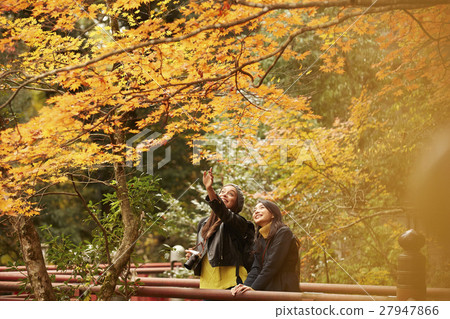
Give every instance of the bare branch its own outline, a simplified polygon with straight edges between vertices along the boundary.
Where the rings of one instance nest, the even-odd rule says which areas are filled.
[[[115,188],[115,185],[113,185],[104,181],[93,178],[90,176],[88,176],[80,174],[72,174],[74,173],[70,174],[75,177],[77,177],[87,179],[87,181],[82,183],[88,184],[89,183],[96,183],[103,184],[109,187]]]
[[[74,196],[78,196],[78,195],[74,193],[64,192],[45,192],[47,193],[35,194],[30,197],[40,197],[52,195],[59,195]]]

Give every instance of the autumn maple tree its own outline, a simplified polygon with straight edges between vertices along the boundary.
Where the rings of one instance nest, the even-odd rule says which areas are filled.
[[[110,181],[92,181],[88,173],[106,165],[112,165],[124,230],[120,245],[104,277],[100,298],[111,299],[118,277],[129,260],[135,243],[140,234],[141,217],[132,212],[127,186],[126,160],[138,155],[125,144],[128,138],[146,128],[153,128],[162,134],[148,146],[167,144],[182,135],[192,140],[221,132],[242,142],[257,143],[261,124],[267,128],[265,139],[313,140],[324,156],[325,167],[317,167],[313,164],[284,167],[272,166],[272,170],[280,169],[280,178],[274,183],[279,190],[276,196],[294,204],[306,193],[315,194],[331,183],[330,191],[345,205],[360,209],[359,202],[351,201],[362,187],[386,173],[365,170],[358,147],[369,129],[373,138],[398,123],[386,121],[394,107],[403,108],[414,100],[413,93],[421,94],[425,104],[412,107],[439,108],[448,100],[448,75],[449,33],[446,27],[450,11],[447,0],[426,1],[348,0],[287,2],[281,1],[154,1],[142,0],[90,1],[50,1],[4,0],[0,5],[0,49],[3,55],[0,79],[2,92],[0,110],[2,115],[0,162],[0,213],[10,216],[20,240],[36,299],[54,299],[42,260],[33,258],[40,248],[29,217],[39,213],[41,208],[35,198],[51,191],[51,187],[62,184],[80,183]],[[311,73],[313,65],[321,65],[317,72],[343,74],[352,66],[346,64],[346,56],[364,34],[376,37],[381,49],[388,48],[386,56],[379,61],[377,77],[381,84],[374,90],[363,87],[350,103],[350,116],[330,128],[317,126],[319,117],[311,107],[308,94],[297,95],[273,81],[273,70],[284,61],[293,61],[300,66],[295,70],[294,83]],[[17,118],[13,105],[24,91],[46,92],[45,103],[37,115],[26,121]],[[320,53],[310,66],[306,64],[312,53],[308,46],[300,46],[301,39],[312,34],[321,42]],[[425,122],[418,118],[401,129],[406,130]],[[381,156],[384,151],[374,146],[369,153]],[[356,214],[348,222],[365,219]],[[270,155],[273,144],[263,148]],[[301,150],[300,146],[289,151],[294,152]],[[298,209],[287,204],[287,210]]]

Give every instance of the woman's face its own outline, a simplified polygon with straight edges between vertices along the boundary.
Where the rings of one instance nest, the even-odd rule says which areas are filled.
[[[262,227],[270,223],[274,217],[273,216],[270,212],[262,203],[258,203],[255,207],[253,211],[253,215],[252,216],[254,221],[256,225]]]
[[[237,193],[236,189],[233,186],[229,185],[223,187],[218,196],[219,196],[224,203],[225,205],[228,209],[232,209],[236,205],[237,201]]]

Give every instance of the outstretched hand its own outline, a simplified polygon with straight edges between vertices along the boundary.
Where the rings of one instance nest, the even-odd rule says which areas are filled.
[[[253,290],[251,287],[243,285],[244,284],[239,284],[231,289],[231,294],[234,296],[245,293],[246,291]]]
[[[203,183],[206,189],[208,189],[212,188],[213,182],[214,182],[214,178],[212,172],[212,168],[210,168],[209,171],[204,171],[203,176]]]

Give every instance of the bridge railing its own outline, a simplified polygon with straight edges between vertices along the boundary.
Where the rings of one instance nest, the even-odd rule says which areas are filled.
[[[135,296],[139,297],[178,298],[193,300],[306,300],[336,301],[369,300],[450,300],[450,288],[427,288],[425,282],[425,257],[419,252],[425,241],[423,237],[413,230],[409,230],[399,238],[399,242],[405,251],[398,257],[398,275],[397,286],[352,285],[344,284],[300,283],[300,293],[260,291],[251,291],[234,298],[229,290],[199,289],[199,279],[191,279],[161,278],[148,277],[171,269],[175,267],[180,267],[182,263],[150,263],[137,266],[133,265],[132,271],[140,282],[137,288]],[[19,267],[12,271],[5,267],[0,267],[0,293],[9,291],[10,295],[0,295],[0,300],[21,300],[30,295],[24,294],[18,296],[14,294],[20,291],[20,281],[26,277],[26,267]],[[54,276],[54,286],[63,289],[75,289],[78,295],[90,292],[94,293],[100,291],[100,286],[95,285],[87,287],[81,284],[83,278],[74,276],[71,270],[62,272],[57,270],[56,266],[48,265],[48,272]],[[103,269],[108,265],[101,265]]]
[[[232,296],[230,291],[224,290],[199,289],[199,279],[193,279],[163,278],[151,277],[142,277],[137,277],[140,283],[135,294],[138,297],[149,297],[170,298],[218,300],[319,300],[323,301],[366,300],[397,300],[397,287],[393,286],[358,285],[314,283],[300,283],[300,293],[272,292],[251,291],[237,298]],[[54,286],[61,288],[75,288],[78,296],[88,289],[91,293],[99,292],[100,286],[92,286],[88,287],[80,284],[82,278],[73,276],[69,274],[60,273],[54,276]],[[0,273],[0,292],[18,292],[21,286],[20,281],[26,277],[26,274],[14,271],[10,272],[4,271]],[[426,298],[430,300],[450,300],[450,289],[444,288],[428,288],[426,292]],[[16,300],[23,299],[26,295],[16,297],[12,295],[0,296],[0,300],[8,300],[12,299]]]

